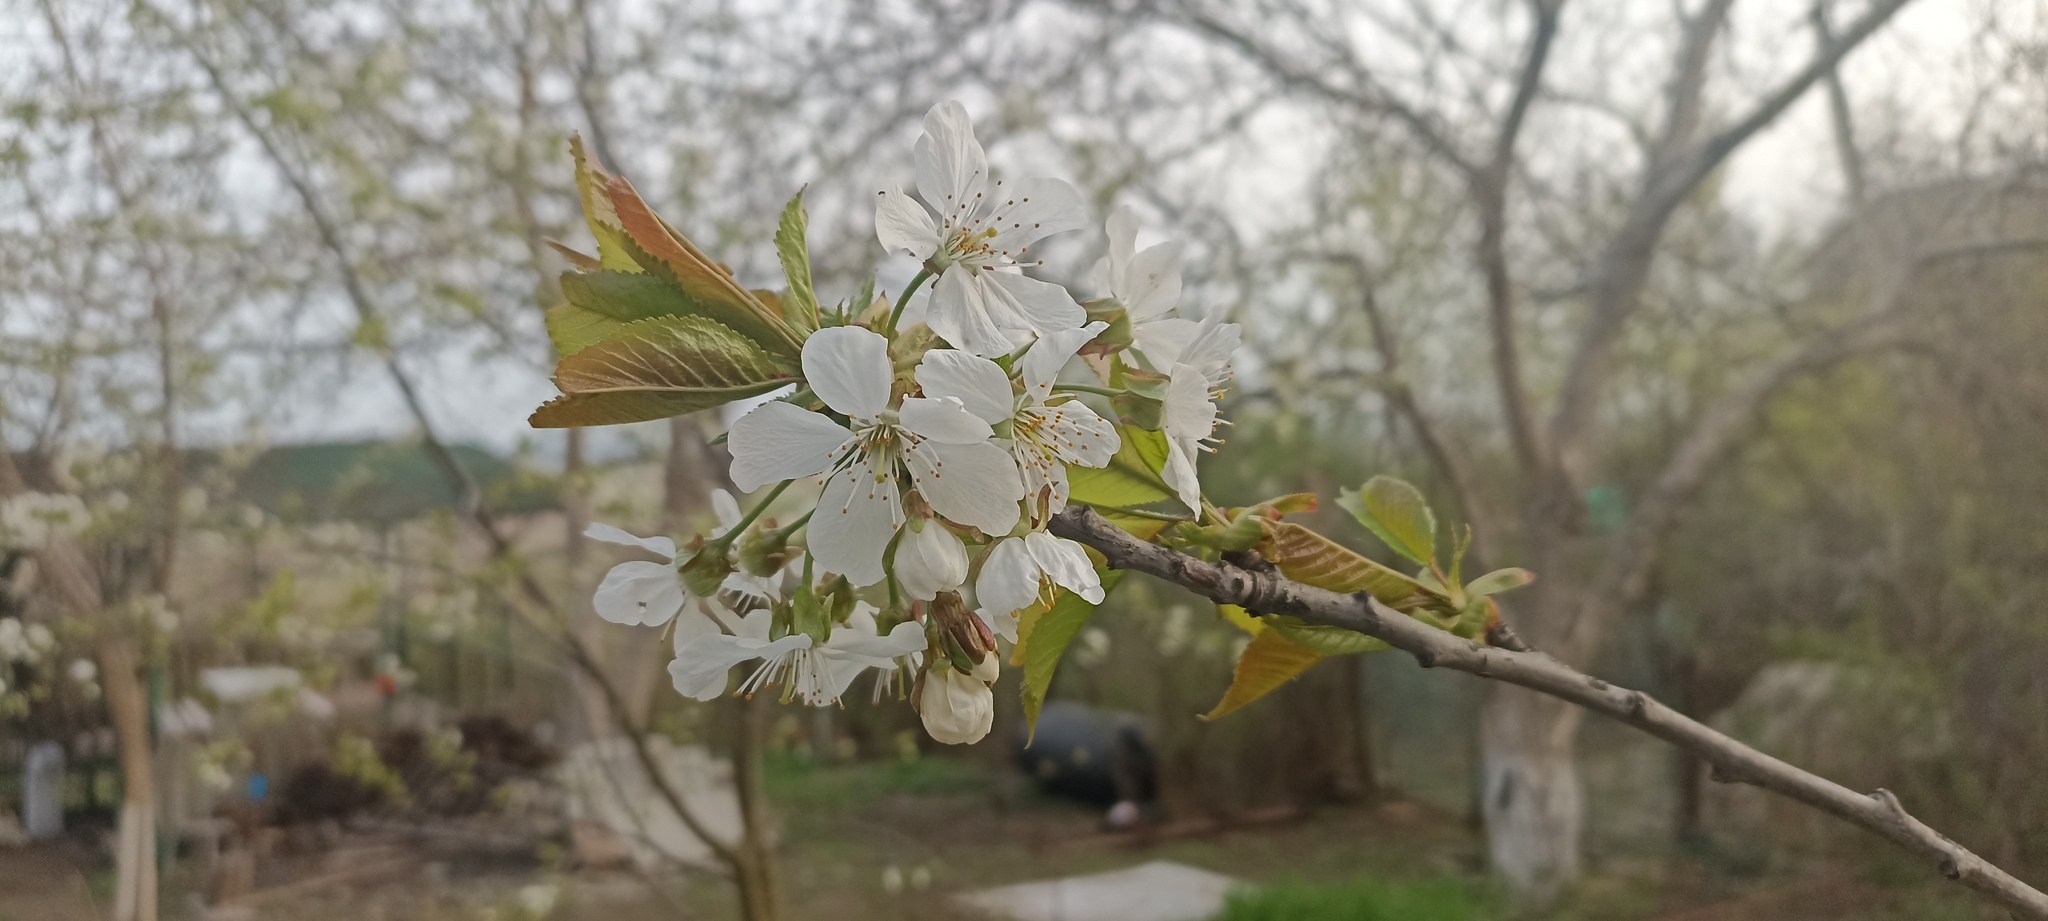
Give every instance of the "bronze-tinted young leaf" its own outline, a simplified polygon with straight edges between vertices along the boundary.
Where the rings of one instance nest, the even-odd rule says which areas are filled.
[[[1528,570],[1517,568],[1507,568],[1490,572],[1475,579],[1465,587],[1466,595],[1474,597],[1487,596],[1507,591],[1527,585],[1534,581],[1536,575]]]
[[[779,260],[788,284],[788,294],[782,309],[784,317],[802,330],[815,330],[819,324],[819,308],[815,294],[806,238],[808,218],[802,204],[803,194],[801,189],[785,208],[778,225],[774,240]]]
[[[1234,670],[1232,683],[1218,703],[1202,718],[1206,720],[1218,719],[1262,697],[1301,674],[1325,657],[1321,654],[1298,645],[1275,629],[1265,629],[1256,634],[1240,655]]]
[[[598,263],[600,267],[625,272],[641,272],[641,268],[625,247],[625,233],[617,213],[609,197],[607,189],[612,177],[590,158],[580,136],[571,135],[570,144],[575,166],[575,176],[586,222],[598,246]]]
[[[1024,668],[1022,699],[1029,732],[1035,732],[1035,724],[1059,662],[1073,638],[1085,624],[1096,607],[1073,593],[1060,590],[1049,608],[1038,604],[1020,614],[1018,638],[1013,661]],[[1122,571],[1108,571],[1100,576],[1105,593],[1113,589],[1123,575]]]
[[[1258,549],[1288,579],[1340,593],[1368,592],[1383,603],[1402,609],[1425,592],[1424,587],[1414,579],[1356,553],[1307,528],[1287,521],[1267,524],[1268,540]]]
[[[1423,565],[1431,565],[1435,556],[1436,521],[1420,490],[1397,478],[1381,475],[1370,478],[1360,491],[1343,490],[1338,501],[1339,506],[1349,512],[1398,554]]]
[[[656,276],[603,270],[595,272],[569,272],[562,275],[560,283],[567,302],[549,310],[546,316],[547,330],[559,354],[565,357],[619,332],[629,322],[661,316],[703,315],[701,311],[677,288]]]
[[[675,284],[709,316],[749,337],[770,351],[793,358],[800,354],[802,336],[775,311],[737,282],[726,268],[710,259],[655,215],[626,179],[614,176],[608,187],[609,197],[628,239],[627,248],[642,268]]]
[[[659,317],[630,323],[616,334],[559,362],[555,380],[565,395],[542,406],[528,421],[538,428],[615,424],[657,419],[717,406],[734,400],[766,393],[795,380],[755,343],[725,326],[704,317]]]
[[[1118,450],[1105,468],[1069,467],[1070,501],[1101,507],[1136,508],[1170,498],[1175,494],[1165,483],[1161,475],[1167,456],[1166,437],[1160,432],[1125,425],[1118,428],[1121,442]]]

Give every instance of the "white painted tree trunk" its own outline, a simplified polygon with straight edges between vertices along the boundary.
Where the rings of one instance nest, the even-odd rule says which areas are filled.
[[[1481,730],[1483,812],[1492,864],[1522,901],[1536,907],[1552,903],[1580,875],[1584,804],[1572,744],[1583,712],[1572,705],[1519,688],[1500,686],[1491,689],[1482,709]]]

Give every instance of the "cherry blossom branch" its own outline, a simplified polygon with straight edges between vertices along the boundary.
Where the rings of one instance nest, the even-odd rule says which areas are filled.
[[[2048,896],[1952,841],[1906,811],[1896,796],[1883,788],[1865,795],[1750,747],[1668,707],[1643,692],[1620,687],[1575,670],[1544,654],[1469,641],[1401,614],[1363,594],[1343,595],[1227,563],[1214,563],[1138,540],[1089,508],[1075,505],[1052,519],[1051,532],[1101,551],[1111,568],[1148,573],[1221,603],[1239,605],[1252,612],[1285,614],[1313,624],[1356,630],[1411,654],[1422,667],[1444,667],[1534,690],[1608,716],[1672,743],[1711,764],[1715,780],[1748,783],[1814,807],[1863,828],[1934,864],[1940,873],[2026,920],[2048,921]]]

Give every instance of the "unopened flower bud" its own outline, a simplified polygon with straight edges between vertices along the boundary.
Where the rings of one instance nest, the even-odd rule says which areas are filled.
[[[998,672],[997,656],[990,655],[971,673],[964,673],[942,664],[936,664],[931,667],[919,687],[918,708],[923,723],[931,737],[944,744],[964,744],[976,742],[986,736],[992,728],[994,704],[992,685]]]
[[[996,646],[994,634],[983,619],[968,610],[958,592],[939,592],[928,609],[928,630],[939,638],[941,652],[954,659],[962,670],[970,670],[985,661],[993,659]]]
[[[940,592],[956,589],[965,582],[968,574],[968,559],[963,542],[947,528],[934,520],[912,519],[902,535],[894,555],[894,571],[903,590],[912,599],[930,601]]]

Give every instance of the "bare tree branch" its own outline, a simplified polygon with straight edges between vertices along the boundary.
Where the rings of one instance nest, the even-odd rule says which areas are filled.
[[[1850,104],[1839,66],[1833,66],[1827,70],[1825,81],[1834,140],[1843,173],[1849,199],[1852,204],[1861,204],[1867,198],[1867,182],[1861,152],[1857,146]],[[1819,46],[1823,50],[1834,42],[1826,0],[1820,0],[1812,9],[1810,17]]]
[[[1377,285],[1370,269],[1361,258],[1345,259],[1352,264],[1360,287],[1361,308],[1367,319],[1376,352],[1380,359],[1379,392],[1414,431],[1425,454],[1451,491],[1463,516],[1473,528],[1478,550],[1499,549],[1498,536],[1492,516],[1485,507],[1468,466],[1443,437],[1441,428],[1420,404],[1413,387],[1402,374],[1401,348],[1378,300]]]
[[[1878,0],[1866,13],[1816,55],[1815,59],[1771,93],[1735,124],[1679,153],[1667,153],[1652,160],[1641,191],[1628,216],[1593,268],[1595,295],[1588,320],[1582,328],[1550,424],[1551,444],[1559,454],[1558,477],[1567,479],[1579,448],[1578,442],[1593,419],[1600,392],[1611,372],[1612,352],[1628,320],[1641,304],[1641,295],[1657,245],[1673,212],[1728,156],[1774,120],[1849,53],[1878,30],[1910,0]],[[1682,92],[1692,61],[1682,58],[1673,92],[1673,109],[1666,131],[1666,151],[1686,142],[1693,129],[1685,126],[1688,92]],[[1709,22],[1696,17],[1687,44],[1710,42]],[[1731,0],[1716,0],[1717,7]]]
[[[1542,653],[1506,649],[1465,640],[1389,609],[1365,594],[1343,595],[1225,563],[1213,563],[1138,540],[1085,506],[1074,506],[1052,519],[1051,531],[1101,551],[1112,568],[1148,573],[1221,603],[1239,605],[1251,612],[1291,615],[1311,624],[1340,627],[1378,638],[1414,656],[1423,667],[1439,666],[1527,688],[1613,718],[1678,746],[1712,765],[1717,779],[1748,783],[1814,807],[1863,828],[1932,863],[1943,876],[1960,883],[2021,918],[2048,921],[2048,896],[1952,841],[1907,812],[1895,796],[1881,789],[1865,795],[1766,754],[1677,712],[1642,692],[1619,687],[1575,670]]]
[[[1810,337],[1804,347],[1767,364],[1705,411],[1681,440],[1643,496],[1629,524],[1593,583],[1594,588],[1567,628],[1567,636],[1600,635],[1605,619],[1640,599],[1662,554],[1663,541],[1687,503],[1768,407],[1770,400],[1792,381],[1855,356],[1912,342],[1903,321],[1911,305],[1906,296],[1912,279],[1927,268],[1964,259],[2048,250],[2048,240],[2025,239],[1952,247],[1924,254],[1893,273],[1895,277],[1880,288],[1863,317],[1835,330]]]
[[[1177,21],[1235,50],[1287,87],[1351,107],[1365,113],[1386,116],[1399,123],[1431,152],[1461,174],[1469,177],[1479,169],[1459,148],[1456,142],[1429,116],[1372,79],[1369,72],[1361,67],[1347,68],[1360,78],[1362,86],[1355,88],[1336,85],[1290,61],[1285,53],[1259,41],[1243,30],[1201,12],[1191,12]]]
[[[282,151],[263,124],[257,121],[248,106],[228,87],[217,66],[181,33],[180,41],[205,73],[220,99],[254,137],[300,200],[338,266],[346,292],[363,322],[373,323],[380,316],[348,253],[335,224],[310,182]],[[670,782],[647,745],[645,728],[629,725],[627,703],[583,640],[572,631],[565,631],[565,646],[581,672],[600,689],[614,718],[620,722],[649,781],[671,810],[722,862],[737,867],[741,859],[732,845],[711,833]],[[506,558],[517,554],[512,541],[481,500],[481,494],[472,474],[439,436],[411,380],[388,347],[381,353],[388,373],[400,391],[420,430],[422,444],[460,495],[464,515],[489,542],[495,557]],[[552,612],[560,608],[525,568],[519,567],[517,581],[528,605]]]
[[[1486,277],[1494,371],[1504,417],[1517,459],[1526,471],[1538,468],[1544,456],[1522,370],[1513,285],[1506,252],[1508,182],[1514,170],[1516,142],[1529,110],[1541,89],[1542,79],[1557,30],[1559,13],[1563,0],[1531,0],[1530,9],[1533,17],[1529,45],[1512,100],[1500,126],[1488,164],[1467,174],[1480,218],[1480,231],[1475,255]]]

